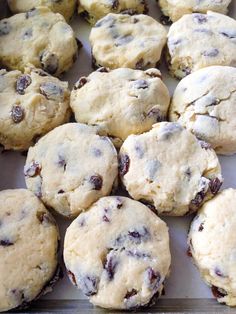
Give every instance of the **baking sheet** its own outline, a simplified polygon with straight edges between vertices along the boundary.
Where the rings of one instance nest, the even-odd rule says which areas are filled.
[[[212,298],[211,291],[202,281],[197,270],[193,265],[186,253],[187,248],[186,239],[190,221],[193,217],[174,217],[172,218],[163,218],[168,224],[170,232],[170,240],[172,259],[171,273],[169,278],[166,283],[165,289],[166,293],[162,298],[174,299],[197,298],[195,299]],[[88,40],[90,29],[89,24],[75,14],[70,24],[73,28],[77,37],[83,42],[83,47],[79,54],[79,57],[73,67],[62,79],[69,81],[71,87],[81,76],[88,75],[92,70],[91,65],[90,46]],[[0,155],[0,190],[12,188],[25,188],[23,169],[25,158],[21,153],[15,152],[5,152]],[[56,285],[52,293],[48,294],[43,298],[52,300],[63,299],[67,300],[78,299],[84,299],[84,297],[69,281],[66,274],[63,279]],[[228,157],[219,156],[224,180],[223,188],[232,187],[236,188],[236,173],[235,169],[236,161],[236,155]],[[163,79],[168,87],[171,95],[178,81],[169,76],[165,67],[164,62],[162,62],[160,69],[163,75]],[[155,0],[148,0],[150,10],[149,15],[159,20],[160,12]],[[59,224],[61,237],[63,246],[63,239],[65,230],[70,223],[69,221],[57,216],[57,220]],[[229,14],[236,19],[236,1],[232,0]],[[4,12],[0,9],[0,14]],[[0,4],[4,2],[0,0]]]

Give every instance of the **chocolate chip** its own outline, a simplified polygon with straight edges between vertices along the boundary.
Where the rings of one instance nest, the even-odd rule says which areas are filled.
[[[123,176],[128,172],[130,164],[130,160],[128,155],[120,155],[119,158],[119,172],[121,176]]]
[[[25,15],[26,19],[27,19],[36,15],[37,13],[37,9],[35,8],[33,8],[31,9],[25,13]]]
[[[67,273],[72,283],[76,286],[77,286],[76,278],[74,274],[74,273],[69,270],[67,270]]]
[[[23,95],[25,94],[25,90],[32,82],[31,77],[28,75],[22,75],[19,77],[18,78],[16,82],[16,90],[18,93],[19,94]]]
[[[139,79],[141,80],[138,80],[134,81],[132,85],[133,85],[134,88],[141,89],[147,89],[148,87],[149,86],[147,81],[145,80]]]
[[[199,23],[197,24],[202,24],[207,22],[207,20],[208,20],[206,15],[202,14],[195,13],[197,14],[193,14],[193,18],[194,22]]]
[[[108,279],[111,281],[114,277],[116,270],[116,269],[118,262],[116,258],[117,257],[111,256],[107,256],[106,262],[104,267],[107,273]]]
[[[0,22],[0,36],[4,36],[9,34],[11,30],[11,27],[8,21],[7,20],[3,20],[1,21]]]
[[[85,85],[88,81],[86,77],[82,77],[75,83],[74,87],[74,91],[75,90],[79,89]]]
[[[203,231],[204,227],[204,223],[201,223],[198,229],[199,232]]]
[[[215,195],[217,194],[222,184],[222,182],[219,178],[215,178],[211,180],[209,184],[209,187],[212,194]]]
[[[137,295],[138,291],[135,289],[130,290],[132,291],[127,291],[126,295],[125,295],[124,299],[129,299],[134,296]]]
[[[0,241],[0,246],[2,246],[6,247],[14,245],[15,244],[8,239],[3,239],[1,240]]]
[[[112,0],[112,7],[111,5],[112,10],[117,10],[119,6],[119,0]]]
[[[54,83],[50,82],[44,82],[46,83],[42,83],[39,88],[41,94],[45,96],[48,100],[57,100],[59,101],[61,99],[63,95],[63,91],[61,87]]]
[[[89,181],[92,185],[93,186],[93,190],[101,190],[103,185],[103,180],[102,176],[98,175],[94,175],[90,177]]]
[[[215,57],[219,54],[219,50],[215,48],[212,48],[212,49],[204,51],[202,54],[203,56],[210,57]]]
[[[11,117],[14,123],[19,123],[23,120],[25,116],[25,112],[23,108],[18,105],[14,105],[12,108],[11,113]]]
[[[150,234],[148,230],[145,226],[140,227],[142,228],[138,228],[128,231],[128,235],[131,240],[136,244],[140,244],[141,242],[145,242],[150,239]]]
[[[24,169],[24,175],[28,177],[34,177],[40,175],[41,170],[41,166],[38,162],[34,161],[32,161],[29,166],[26,165]]]
[[[160,109],[156,108],[152,108],[147,114],[146,116],[149,118],[154,119],[155,122],[160,122],[164,120],[165,118],[161,113]]]
[[[173,23],[170,18],[171,17],[165,16],[167,15],[162,14],[160,18],[160,20],[161,24],[169,26]]]
[[[161,280],[161,276],[159,272],[158,271],[154,271],[154,269],[150,267],[148,267],[146,271],[147,275],[147,282],[150,289],[157,289],[159,285]]]
[[[141,59],[136,63],[135,68],[135,69],[142,70],[144,67],[144,59],[143,58]]]
[[[55,54],[48,51],[44,51],[40,56],[40,62],[43,69],[47,72],[53,75],[54,74],[57,72],[59,63],[58,57]]]
[[[214,286],[211,287],[212,293],[213,294],[215,298],[222,298],[226,296],[227,294],[227,293],[224,289]]]
[[[88,275],[88,276],[83,277],[80,284],[80,287],[83,292],[86,296],[91,296],[96,294],[98,290],[98,281],[99,281],[97,277]]]
[[[41,224],[50,224],[55,225],[55,221],[51,215],[45,212],[40,212],[42,211],[36,213],[37,218]]]

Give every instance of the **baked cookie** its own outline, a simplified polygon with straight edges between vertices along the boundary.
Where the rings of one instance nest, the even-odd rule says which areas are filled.
[[[24,170],[27,187],[37,195],[47,206],[51,207],[61,214],[68,217],[73,217],[79,214],[83,210],[87,209],[90,205],[101,197],[107,195],[111,192],[113,184],[117,176],[117,153],[111,141],[106,137],[97,135],[97,128],[77,123],[69,123],[56,128],[40,139],[36,145],[30,148],[28,154]]]
[[[70,113],[69,104],[70,93],[67,82],[63,82],[56,78],[49,75],[40,69],[31,68],[27,68],[24,73],[16,70],[8,72],[5,70],[0,70],[0,142],[5,149],[26,150],[41,136],[57,126],[68,121]]]
[[[210,143],[217,153],[222,154],[232,154],[236,152],[236,123],[235,119],[236,113],[236,68],[224,66],[213,66],[196,71],[183,79],[178,85],[174,93],[170,109],[170,120],[177,121],[196,135],[197,137]]]
[[[169,106],[170,98],[169,93],[167,88],[161,79],[161,73],[156,69],[151,69],[144,71],[125,68],[121,68],[110,71],[104,68],[102,68],[97,71],[92,73],[87,77],[83,77],[76,83],[72,92],[70,104],[75,114],[76,121],[92,125],[98,125],[101,130],[107,135],[117,139],[118,142],[126,139],[128,135],[142,133],[151,129],[152,124],[166,119],[167,111]]]
[[[131,13],[135,14],[146,13],[148,12],[148,8],[146,2],[146,0],[101,0],[80,0],[79,3],[78,9],[78,13],[82,15],[89,23],[94,24],[100,19],[102,18],[109,13],[119,13],[126,10]]]
[[[45,6],[55,13],[59,13],[63,15],[68,22],[70,18],[71,18],[75,10],[77,0],[23,0],[25,1],[19,0],[8,0],[8,4],[12,12],[15,13],[25,12],[39,6]]]
[[[236,236],[236,190],[230,188],[222,191],[216,197],[205,204],[200,210],[191,225],[188,240],[190,248],[190,252],[193,258],[194,262],[198,268],[203,279],[211,287],[213,294],[220,303],[225,303],[230,306],[236,306],[236,280],[235,276],[236,268],[235,260]]]
[[[236,66],[236,22],[233,18],[217,13],[209,11],[207,14],[189,14],[185,15],[171,26],[169,30],[167,43],[168,49],[167,56],[167,60],[170,72],[174,77],[181,78],[201,68],[213,65],[232,66]]]
[[[110,13],[96,23],[92,29],[90,35],[90,41],[92,48],[92,52],[94,67],[104,66],[113,69],[121,67],[124,67],[136,69],[143,69],[155,67],[160,59],[163,48],[166,42],[167,36],[165,28],[150,16],[139,14],[140,15],[118,14]]]
[[[55,14],[45,7],[38,7],[27,12],[14,15],[11,17],[0,21],[0,58],[2,65],[10,69],[17,69],[23,71],[25,67],[30,64],[38,68],[40,68],[53,75],[57,76],[66,71],[71,67],[77,56],[77,43],[72,28],[68,25],[60,14]]]
[[[177,0],[179,1],[173,0],[158,0],[159,4],[162,11],[164,15],[168,17],[174,22],[181,18],[184,15],[198,12],[199,13],[205,13],[210,10],[224,14],[226,14],[228,10],[229,9],[227,9],[231,1],[232,0]]]
[[[66,231],[64,247],[64,259],[69,276],[73,284],[79,287],[85,295],[89,296],[90,301],[94,304],[105,308],[122,309],[131,309],[149,304],[152,299],[160,296],[163,289],[164,281],[169,272],[170,266],[169,234],[166,224],[149,209],[144,205],[138,202],[125,197],[113,197],[103,197],[90,207],[89,210],[82,214],[76,219],[72,223]]]
[[[152,130],[141,135],[130,135],[124,142],[121,148],[119,156],[119,167],[120,175],[124,185],[129,193],[134,199],[143,201],[148,204],[150,203],[159,214],[174,216],[180,216],[194,212],[207,200],[213,197],[218,191],[222,183],[221,168],[217,157],[214,151],[209,147],[207,143],[198,141],[196,137],[177,123],[166,122],[162,122],[154,125]]]
[[[58,243],[59,237],[57,227],[53,218],[40,201],[30,191],[23,189],[7,190],[0,192],[0,312],[20,307],[24,307],[33,300],[50,291],[59,277],[57,257]]]

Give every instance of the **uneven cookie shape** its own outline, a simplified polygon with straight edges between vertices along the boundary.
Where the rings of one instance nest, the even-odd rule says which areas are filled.
[[[211,287],[213,295],[216,297],[218,302],[225,303],[230,306],[236,306],[236,284],[235,273],[236,269],[235,260],[236,234],[236,190],[230,188],[222,191],[213,199],[209,201],[201,208],[191,224],[188,240],[192,257],[194,262],[199,270],[204,281]]]
[[[160,59],[162,50],[166,42],[166,31],[164,27],[150,16],[139,14],[140,15],[118,14],[110,13],[96,23],[92,29],[90,35],[90,41],[92,48],[92,52],[94,67],[103,66],[112,69],[123,67],[135,69],[143,69],[155,67]]]
[[[236,152],[236,123],[235,119],[236,113],[236,69],[232,67],[216,66],[212,66],[197,71],[183,79],[178,85],[174,93],[170,109],[170,120],[178,122],[197,136],[197,137],[210,143],[217,153],[222,154],[232,154]]]
[[[28,154],[24,170],[27,187],[35,193],[47,206],[51,207],[64,216],[73,217],[77,215],[83,210],[87,209],[90,205],[101,197],[107,195],[111,192],[113,184],[117,176],[117,153],[111,141],[106,137],[97,135],[97,128],[77,123],[69,123],[56,128],[40,139],[36,145],[30,148]]]
[[[161,79],[161,73],[156,69],[151,69],[144,71],[125,68],[116,69],[111,71],[107,69],[102,68],[97,71],[92,73],[87,77],[83,77],[76,83],[72,92],[70,104],[75,114],[76,121],[92,125],[98,125],[101,130],[107,135],[117,139],[117,141],[125,140],[129,134],[139,134],[151,129],[152,124],[165,120],[170,100],[169,91]]]
[[[219,0],[221,1],[215,0],[177,0],[179,1],[173,0],[159,0],[159,5],[164,15],[167,16],[174,22],[181,18],[182,16],[186,14],[197,13],[207,13],[209,10],[225,14],[227,13],[229,4],[230,4],[231,0]]]
[[[10,69],[15,69],[23,71],[26,66],[31,64],[38,68],[40,68],[53,75],[57,76],[66,71],[70,68],[77,57],[77,43],[72,28],[68,25],[60,14],[55,14],[45,7],[39,7],[24,13],[20,13],[0,21],[0,58],[2,65]]]
[[[50,291],[59,277],[59,271],[57,257],[59,234],[56,224],[52,216],[34,194],[28,190],[20,189],[15,190],[6,190],[0,192],[0,312],[20,307],[24,307],[33,300]]]
[[[8,4],[12,12],[15,13],[25,12],[39,6],[45,6],[55,13],[59,13],[63,15],[67,21],[71,18],[75,10],[76,2],[78,1],[74,0],[23,0],[25,1],[19,0],[8,0]]]
[[[109,13],[119,13],[125,11],[129,12],[131,14],[137,14],[144,13],[144,14],[148,12],[148,8],[145,0],[79,0],[78,13],[82,15],[87,21],[93,25],[100,19]]]
[[[68,121],[70,115],[69,102],[70,93],[67,82],[63,82],[56,78],[49,75],[40,69],[31,68],[27,68],[24,73],[17,71],[12,71],[0,70],[0,143],[6,149],[23,150],[27,150],[38,138],[57,126]]]
[[[64,259],[69,276],[73,284],[79,287],[89,298],[92,303],[105,308],[122,309],[131,309],[149,304],[153,297],[159,297],[163,289],[164,281],[169,272],[170,264],[169,236],[166,224],[144,205],[138,202],[125,197],[112,196],[114,197],[103,197],[71,223],[66,232],[64,248]]]
[[[121,178],[124,185],[131,196],[135,199],[151,205],[159,214],[174,216],[180,216],[194,212],[207,200],[213,197],[218,191],[222,183],[221,170],[217,156],[207,143],[198,141],[196,137],[177,123],[165,122],[154,124],[152,131],[139,135],[130,135],[124,142],[120,150],[119,159],[119,169]]]
[[[217,13],[209,11],[207,14],[201,14],[197,13],[184,15],[181,19],[174,23],[169,29],[167,45],[168,47],[167,60],[170,72],[174,77],[181,78],[201,68],[213,65],[232,66],[236,66],[236,21],[230,17]]]

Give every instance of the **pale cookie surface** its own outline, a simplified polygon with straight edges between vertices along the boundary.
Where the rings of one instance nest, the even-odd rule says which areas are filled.
[[[195,211],[208,199],[212,198],[218,191],[222,183],[221,171],[218,159],[214,151],[204,142],[199,142],[193,134],[176,123],[162,122],[154,125],[152,130],[146,133],[139,135],[130,135],[124,142],[121,148],[119,158],[119,165],[120,175],[124,185],[129,193],[133,198],[153,205],[159,214],[175,216],[181,216]]]
[[[107,195],[111,192],[113,184],[117,176],[117,153],[111,141],[106,137],[99,136],[95,127],[77,123],[69,123],[56,128],[40,139],[37,144],[29,149],[25,167],[24,169],[27,187],[40,197],[45,204],[53,208],[61,214],[65,216],[72,217],[77,215],[83,210],[87,209],[90,205],[101,197]]]
[[[78,13],[84,16],[87,21],[92,24],[95,24],[98,20],[102,18],[109,13],[119,13],[127,10],[134,13],[138,14],[139,13],[147,13],[148,9],[145,0],[80,0],[79,3],[78,9]]]
[[[59,13],[63,15],[67,21],[68,20],[72,17],[72,16],[75,10],[76,2],[78,1],[74,0],[23,0],[25,1],[19,0],[8,0],[8,4],[10,8],[10,9],[13,13],[17,13],[29,11],[29,10],[39,6],[45,6],[47,7],[55,13]]]
[[[0,192],[0,312],[26,305],[36,298],[50,290],[50,286],[55,284],[58,264],[57,259],[58,242],[59,238],[57,227],[53,218],[43,205],[29,190],[20,189],[18,190],[6,190]]]
[[[159,4],[164,15],[170,17],[170,19],[174,22],[181,18],[183,15],[197,12],[200,13],[205,13],[209,10],[225,14],[227,13],[229,4],[230,4],[231,0],[159,0]]]
[[[56,78],[49,75],[40,69],[29,68],[23,73],[17,70],[8,72],[5,70],[0,70],[0,143],[5,149],[26,150],[32,145],[37,138],[46,133],[55,127],[63,123],[68,121],[70,113],[69,104],[70,93],[67,82],[63,82]]]
[[[147,305],[153,297],[157,297],[161,295],[165,278],[169,274],[170,264],[169,236],[166,224],[144,205],[128,198],[115,196],[111,197],[104,197],[97,202],[86,212],[81,214],[69,227],[66,232],[64,248],[64,258],[69,277],[74,285],[78,286],[93,304],[106,308],[121,309],[129,309],[142,306]]]
[[[190,246],[190,251],[194,261],[199,270],[202,277],[207,284],[212,287],[212,293],[220,303],[225,303],[230,306],[236,306],[236,280],[235,276],[236,270],[236,196],[236,190],[230,188],[225,190],[217,195],[215,198],[207,202],[200,210],[191,225],[188,241]]]
[[[83,77],[76,83],[71,95],[71,107],[75,114],[76,121],[83,123],[94,125],[98,125],[106,135],[125,140],[128,135],[133,134],[138,134],[150,130],[154,123],[166,120],[167,111],[169,106],[170,98],[169,93],[167,88],[161,79],[161,73],[156,69],[150,69],[145,71],[122,68],[110,71],[102,68],[98,71],[94,72],[87,77]]]
[[[137,69],[142,69],[156,67],[157,63],[160,59],[162,50],[166,42],[167,34],[165,28],[152,17],[145,15],[114,14],[110,13],[96,23],[92,29],[90,35],[90,41],[92,48],[92,53],[94,60],[94,65],[107,67],[111,69],[122,67]]]
[[[178,122],[192,132],[199,138],[211,144],[218,154],[232,154],[236,152],[236,92],[236,68],[219,66],[213,66],[202,69],[191,74],[182,80],[178,85],[174,93],[170,109],[170,120]]]
[[[65,21],[65,19],[59,14],[54,13],[45,7],[38,7],[37,9],[33,9],[25,13],[20,13],[0,21],[0,63],[7,68],[12,69],[24,70],[25,66],[30,65],[30,64],[42,69],[51,74],[57,76],[66,71],[71,67],[77,56],[77,45],[73,30]]]
[[[168,47],[167,60],[170,72],[174,77],[181,78],[201,68],[213,65],[231,66],[236,67],[236,22],[233,18],[217,13],[209,11],[207,14],[201,14],[197,13],[184,15],[181,19],[174,23],[172,25],[169,30],[167,45]]]

